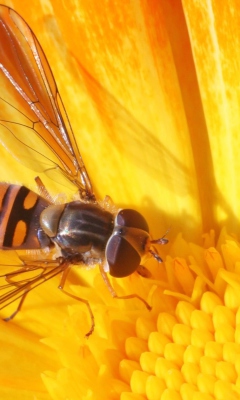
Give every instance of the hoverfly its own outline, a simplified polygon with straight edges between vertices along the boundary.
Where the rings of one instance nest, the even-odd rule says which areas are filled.
[[[35,287],[61,273],[59,288],[69,296],[86,304],[91,317],[91,327],[86,337],[94,331],[94,318],[89,302],[64,290],[64,285],[69,271],[72,265],[84,265],[99,264],[101,274],[112,296],[118,298],[138,298],[150,309],[148,303],[136,294],[118,296],[110,284],[107,273],[114,277],[125,277],[136,271],[142,274],[141,261],[145,255],[149,254],[156,258],[158,262],[162,262],[153,244],[166,244],[168,239],[151,240],[148,225],[143,216],[136,210],[111,208],[109,197],[102,203],[95,198],[93,188],[81,156],[51,70],[45,55],[36,37],[28,25],[17,12],[6,6],[0,4],[0,66],[1,82],[5,87],[4,98],[0,91],[0,143],[11,152],[11,141],[17,140],[19,147],[19,154],[12,154],[20,160],[24,157],[29,160],[29,165],[33,170],[40,166],[46,174],[58,172],[68,181],[74,184],[80,198],[65,204],[56,204],[49,194],[40,177],[35,178],[40,194],[35,193],[24,186],[14,184],[0,183],[0,250],[20,250],[53,249],[55,255],[48,259],[35,259],[35,251],[30,256],[21,258],[22,264],[13,272],[4,274],[5,284],[0,287],[3,293],[0,297],[0,310],[18,300],[16,311],[4,320],[11,320],[20,309],[27,294]],[[28,271],[33,273],[32,278],[25,278]]]

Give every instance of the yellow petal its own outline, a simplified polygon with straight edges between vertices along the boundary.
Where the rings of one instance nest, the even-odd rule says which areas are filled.
[[[3,356],[12,361],[8,377],[3,370],[1,376],[6,384],[0,392],[6,398],[27,398],[33,394],[38,398],[52,398],[135,399],[139,400],[205,398],[239,398],[239,242],[223,230],[216,244],[213,230],[203,238],[204,246],[199,246],[202,234],[215,227],[217,234],[224,223],[237,233],[239,212],[238,139],[238,56],[239,28],[236,2],[225,8],[223,4],[186,1],[172,4],[105,2],[41,2],[34,0],[29,13],[29,2],[12,1],[13,5],[30,24],[43,46],[52,67],[85,162],[99,197],[110,194],[118,205],[135,207],[146,216],[154,236],[159,237],[172,225],[169,236],[172,245],[161,250],[163,255],[170,254],[163,265],[149,264],[154,279],[145,280],[138,276],[132,276],[121,281],[113,280],[114,287],[119,294],[137,293],[154,306],[150,314],[137,299],[128,301],[112,299],[96,271],[79,272],[70,279],[72,293],[88,298],[94,313],[96,329],[88,341],[84,337],[90,322],[85,307],[56,293],[57,279],[36,290],[17,319],[10,326],[16,335],[11,336],[11,347],[4,331],[0,337],[6,345]],[[5,150],[1,148],[1,180],[18,181],[34,188],[34,174],[10,160]],[[46,179],[46,186],[55,193],[62,189]],[[39,381],[41,371],[46,388]],[[45,335],[44,346],[37,341]]]

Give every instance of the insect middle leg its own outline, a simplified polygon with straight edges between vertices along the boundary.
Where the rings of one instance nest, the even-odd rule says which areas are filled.
[[[105,271],[104,270],[103,264],[99,264],[100,271],[103,279],[107,287],[113,298],[122,299],[127,299],[136,298],[142,302],[146,307],[149,311],[153,308],[140,296],[134,293],[132,294],[121,296],[117,295],[117,294],[113,288],[107,275]]]
[[[94,316],[92,310],[88,301],[87,300],[72,294],[65,290],[64,287],[68,274],[70,270],[71,266],[67,267],[62,273],[61,279],[58,287],[62,292],[72,298],[81,302],[85,304],[89,312],[91,320],[91,327],[89,331],[85,334],[86,339],[87,338],[93,333],[95,325]]]

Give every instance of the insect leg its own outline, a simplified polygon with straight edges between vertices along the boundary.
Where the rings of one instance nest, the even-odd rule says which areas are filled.
[[[27,265],[23,267],[18,269],[18,270],[13,272],[6,275],[5,274],[5,279],[8,284],[8,285],[15,286],[16,290],[5,295],[5,301],[8,301],[8,304],[11,304],[14,300],[14,296],[16,301],[20,296],[20,300],[16,310],[8,317],[2,319],[7,322],[13,319],[17,313],[21,310],[23,303],[28,293],[28,292],[32,290],[31,283],[28,279],[24,279],[18,282],[19,281],[13,281],[14,278],[19,276],[29,271],[39,270],[41,271],[39,275],[39,278],[42,274],[43,269],[41,267],[29,266],[27,266]],[[22,294],[21,292],[21,286],[24,285],[25,289]]]
[[[107,287],[113,298],[122,299],[127,299],[136,298],[143,302],[147,309],[150,311],[152,308],[143,298],[136,294],[125,295],[123,296],[118,296],[113,288],[105,271],[104,272],[103,264],[99,264],[100,271],[103,279]]]
[[[70,293],[63,289],[66,281],[67,276],[70,270],[70,267],[67,267],[62,273],[61,279],[58,287],[61,291],[70,297],[81,302],[85,304],[89,312],[91,320],[91,327],[89,331],[85,334],[86,339],[87,338],[93,333],[95,325],[94,316],[89,303],[88,301],[84,299]]]
[[[39,176],[37,176],[36,178],[35,176],[35,181],[37,185],[39,193],[39,194],[51,203],[52,203],[53,205],[54,201],[52,197],[49,193],[44,184]]]
[[[144,266],[143,265],[139,265],[136,271],[139,275],[145,278],[149,278],[148,279],[152,277],[152,275],[148,269]]]
[[[20,311],[24,301],[30,289],[27,289],[23,294],[21,298],[17,308],[10,316],[3,319],[3,320],[7,322],[13,319],[18,312]]]

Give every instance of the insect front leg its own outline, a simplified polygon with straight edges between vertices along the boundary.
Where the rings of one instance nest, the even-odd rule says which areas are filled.
[[[89,303],[86,299],[81,298],[68,292],[65,289],[64,291],[64,286],[69,272],[71,267],[70,265],[69,267],[63,270],[60,282],[58,288],[64,293],[70,297],[81,302],[85,304],[89,312],[91,320],[91,327],[89,331],[85,334],[86,339],[87,338],[93,333],[95,325],[94,316]]]
[[[113,288],[107,275],[105,271],[104,270],[103,264],[99,264],[100,271],[103,279],[107,287],[113,298],[122,299],[129,299],[136,298],[142,302],[146,307],[149,311],[153,308],[140,296],[136,294],[125,295],[123,296],[118,296],[114,289]]]

